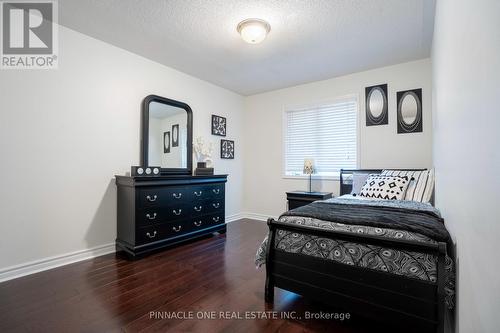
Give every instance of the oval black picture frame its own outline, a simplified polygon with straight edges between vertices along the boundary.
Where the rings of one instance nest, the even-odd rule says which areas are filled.
[[[420,88],[418,89],[414,89],[402,91],[397,92],[397,132],[398,134],[423,132],[422,98],[422,89]],[[407,95],[411,95],[415,98],[417,105],[417,113],[415,119],[412,124],[408,124],[404,121],[401,108],[404,99]]]
[[[160,173],[163,175],[192,175],[192,154],[193,119],[192,110],[188,104],[178,101],[155,95],[149,95],[143,100],[142,107],[141,146],[141,166],[149,166],[148,160],[149,142],[149,104],[152,102],[156,102],[184,109],[187,114],[187,145],[186,149],[187,157],[187,168],[160,168]]]
[[[366,126],[384,125],[388,124],[388,107],[387,88],[387,84],[381,84],[379,85],[371,86],[365,88],[365,104],[366,122]],[[376,89],[381,92],[383,99],[383,104],[382,113],[377,117],[373,115],[370,109],[369,103],[371,95]]]

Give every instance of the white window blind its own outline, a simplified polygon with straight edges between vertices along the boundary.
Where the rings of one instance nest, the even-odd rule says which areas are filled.
[[[286,110],[285,115],[284,160],[285,176],[298,176],[303,175],[304,159],[309,158],[314,159],[315,174],[326,176],[336,176],[341,168],[356,168],[357,164],[357,113],[358,107],[356,98],[350,98],[331,103],[300,109]]]

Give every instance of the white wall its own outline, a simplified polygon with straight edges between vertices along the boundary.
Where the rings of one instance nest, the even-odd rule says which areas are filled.
[[[114,242],[116,235],[116,194],[113,176],[130,171],[130,165],[138,165],[140,158],[140,113],[141,101],[146,95],[154,94],[188,103],[194,111],[194,136],[200,135],[217,143],[220,138],[210,136],[211,113],[227,117],[229,136],[239,145],[243,143],[242,132],[243,98],[236,94],[66,28],[60,27],[59,70],[37,71],[4,70],[0,72],[0,173],[2,177],[0,188],[0,271],[6,267]],[[228,216],[241,212],[242,202],[242,154],[238,153],[235,160],[220,160],[217,148],[214,161],[216,173],[228,173],[226,212]]]
[[[500,119],[500,2],[496,0],[439,0],[437,3],[432,57],[434,98],[434,158],[436,170],[436,204],[443,214],[448,228],[456,242],[458,261],[458,332],[498,332],[500,328],[500,271],[498,263],[498,245],[500,234],[500,148],[500,132],[498,126]]]
[[[245,174],[245,211],[270,216],[279,215],[286,207],[285,192],[293,190],[307,190],[307,181],[302,179],[282,179],[282,117],[284,109],[288,106],[308,104],[330,100],[347,95],[357,94],[359,99],[359,141],[360,147],[359,166],[363,168],[409,168],[432,167],[431,64],[429,59],[417,61],[368,71],[251,96],[245,99]],[[412,134],[397,134],[396,119],[396,92],[415,88],[423,88],[423,132]],[[389,124],[369,127],[365,126],[365,87],[384,83],[388,83]],[[339,181],[315,181],[312,189],[338,193]]]

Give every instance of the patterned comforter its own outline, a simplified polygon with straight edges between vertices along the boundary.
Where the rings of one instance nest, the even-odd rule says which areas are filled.
[[[387,272],[411,278],[435,282],[437,277],[437,256],[425,253],[387,248],[364,243],[339,240],[313,236],[306,233],[295,233],[277,229],[274,247],[285,252],[303,254],[335,261],[348,265],[354,265],[360,267]],[[436,241],[427,236],[411,231],[351,224],[345,224],[323,220],[311,217],[295,216],[280,216],[279,222],[303,225],[309,227],[364,234],[428,243],[436,243]],[[455,275],[453,262],[450,257],[446,255],[445,266],[446,277],[445,286],[445,302],[451,310],[454,306]],[[423,210],[436,209],[429,205],[422,206],[411,202],[400,201],[396,203],[385,200],[355,200],[361,205],[389,205],[408,206],[413,210],[425,209]],[[255,262],[258,268],[265,263],[267,240],[267,236],[256,252]],[[353,199],[348,199],[341,197],[324,201],[344,202],[351,204]]]

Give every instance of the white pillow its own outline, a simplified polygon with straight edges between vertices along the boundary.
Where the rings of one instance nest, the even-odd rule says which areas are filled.
[[[382,175],[394,176],[407,177],[411,180],[405,195],[404,200],[415,201],[426,203],[430,202],[432,195],[434,187],[434,179],[435,181],[434,169],[429,170],[417,171],[395,170],[383,170]]]
[[[355,194],[358,195],[361,191],[362,186],[366,183],[366,181],[370,175],[371,174],[365,173],[353,173],[352,189],[351,194]]]
[[[379,175],[371,174],[368,178],[366,182],[363,186],[359,195],[363,197],[379,199],[394,200],[403,200],[405,196],[406,191],[410,182],[406,177]]]

